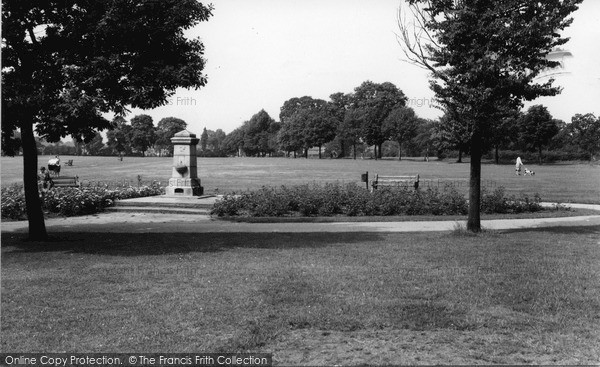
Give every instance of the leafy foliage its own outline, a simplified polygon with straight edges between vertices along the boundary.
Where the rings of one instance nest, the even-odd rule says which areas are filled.
[[[578,145],[582,149],[588,152],[591,160],[597,152],[600,152],[600,117],[596,118],[593,114],[588,114],[583,115],[577,114],[572,118],[572,122],[570,126],[574,139]]]
[[[387,136],[399,144],[399,160],[401,157],[402,143],[406,143],[416,136],[419,120],[411,107],[400,106],[391,111],[387,118],[384,121],[383,128]]]
[[[371,81],[365,81],[360,86],[355,89],[352,99],[353,103],[352,108],[360,111],[362,116],[362,136],[366,143],[380,147],[382,143],[388,139],[383,124],[386,119],[393,109],[405,105],[407,98],[402,91],[393,84],[389,82],[379,84]],[[381,158],[381,150],[375,157]]]
[[[171,138],[177,133],[181,131],[186,129],[187,123],[183,120],[178,118],[172,117],[168,117],[160,120],[157,125],[155,134],[156,136],[155,147],[161,151],[164,150],[168,151],[171,155],[173,152],[173,146],[171,142]]]
[[[520,137],[522,141],[522,145],[527,149],[531,151],[539,151],[539,161],[541,162],[542,158],[541,156],[543,146],[547,145],[551,140],[559,131],[559,123],[557,120],[553,119],[547,108],[541,105],[536,105],[529,108],[519,121],[520,133]]]
[[[231,141],[244,151],[244,153],[250,156],[265,156],[276,151],[276,144],[275,137],[281,126],[263,109],[257,113],[248,121],[244,122],[244,124]]]
[[[371,192],[355,184],[343,185],[333,184],[317,185],[282,186],[278,188],[265,186],[258,190],[246,192],[238,195],[226,195],[213,206],[212,214],[219,216],[250,216],[257,217],[306,216],[333,216],[337,215],[358,216],[428,215],[463,215],[467,213],[468,205],[465,197],[452,187],[448,187],[441,190],[433,189],[418,191],[405,187],[387,187]],[[533,212],[541,210],[539,195],[531,199],[526,196],[519,198],[506,196],[503,188],[499,188],[491,193],[484,193],[481,208],[484,213],[510,213]]]
[[[145,114],[135,116],[131,120],[131,130],[130,141],[133,149],[142,152],[145,156],[145,152],[152,146],[153,146],[156,140],[155,128],[154,126],[152,117]]]
[[[153,184],[149,186],[134,187],[132,186],[110,189],[101,186],[97,187],[69,188],[55,188],[47,191],[41,196],[43,209],[48,212],[65,216],[71,216],[84,215],[96,213],[101,211],[105,208],[113,205],[116,200],[140,197],[159,195],[164,194],[164,188],[157,184]],[[22,185],[13,185],[11,186],[2,188],[2,205],[1,212],[2,218],[17,219],[22,219],[26,218],[26,211],[24,191]]]

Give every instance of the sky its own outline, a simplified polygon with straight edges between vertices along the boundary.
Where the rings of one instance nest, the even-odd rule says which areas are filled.
[[[178,89],[167,105],[151,110],[132,109],[127,119],[142,113],[152,116],[155,124],[164,117],[178,117],[188,122],[188,130],[199,135],[204,127],[210,130],[221,129],[229,133],[262,109],[278,121],[280,108],[289,98],[307,96],[328,100],[330,95],[337,92],[350,93],[364,81],[369,80],[379,83],[392,82],[409,98],[408,104],[422,118],[439,118],[440,111],[432,107],[434,95],[429,88],[427,71],[405,61],[401,48],[396,39],[398,10],[403,0],[213,0],[213,17],[185,33],[190,37],[199,37],[205,46],[207,85],[199,90]],[[557,83],[565,88],[560,96],[528,102],[525,107],[540,103],[546,105],[554,117],[568,122],[575,113],[594,113],[600,117],[600,28],[600,0],[585,0],[574,15],[574,23],[564,34],[572,39],[565,47],[574,56],[565,60],[565,73],[557,77]]]

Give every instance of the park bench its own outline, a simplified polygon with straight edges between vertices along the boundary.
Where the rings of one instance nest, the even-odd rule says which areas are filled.
[[[52,178],[53,187],[80,187],[81,185],[78,176],[61,176],[63,177],[58,177]]]
[[[413,186],[415,190],[419,188],[419,175],[401,176],[381,176],[377,174],[376,175],[372,183],[372,189],[375,190],[381,186],[394,186],[398,187],[400,186],[404,186],[408,187],[408,185]]]

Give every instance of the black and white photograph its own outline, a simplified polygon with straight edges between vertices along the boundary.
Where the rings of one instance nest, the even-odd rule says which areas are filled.
[[[598,365],[600,359],[600,0],[1,0],[0,311],[0,366],[237,366]]]

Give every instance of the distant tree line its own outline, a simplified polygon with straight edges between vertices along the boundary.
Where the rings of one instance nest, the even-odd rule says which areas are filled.
[[[439,158],[454,157],[461,163],[463,155],[469,155],[469,127],[456,119],[449,113],[436,120],[420,118],[408,104],[408,99],[400,89],[388,82],[379,84],[367,80],[348,94],[334,92],[327,101],[308,96],[292,98],[284,102],[280,110],[279,121],[275,121],[268,113],[262,110],[225,137],[223,151],[227,155],[262,157],[279,156],[308,157],[310,149],[318,150],[318,156],[349,157],[356,159],[357,155],[367,155],[376,159],[387,157],[417,156],[427,158],[431,155]],[[553,118],[545,106],[535,105],[524,111],[505,111],[486,139],[487,157],[499,164],[501,157],[512,160],[518,155],[526,155],[542,162],[544,156],[549,160],[592,160],[600,150],[600,118],[590,114],[576,114],[569,124]]]
[[[356,88],[353,93],[333,93],[327,101],[307,96],[290,98],[281,106],[278,122],[263,109],[227,135],[222,129],[212,130],[203,129],[197,151],[199,156],[208,157],[240,156],[261,157],[283,156],[292,157],[308,157],[311,151],[320,158],[324,156],[335,158],[365,156],[375,158],[413,156],[423,157],[454,158],[460,163],[464,155],[469,155],[469,129],[447,113],[437,120],[420,118],[409,105],[406,95],[392,83],[377,83],[366,81]],[[535,105],[524,111],[507,111],[491,131],[486,157],[498,163],[502,160],[512,160],[518,155],[528,157],[528,161],[581,160],[593,160],[600,150],[600,118],[592,114],[576,114],[569,123],[554,119],[545,106]],[[160,156],[172,156],[173,148],[170,140],[176,132],[186,129],[188,123],[176,117],[162,118],[155,127],[151,116],[143,114],[132,118],[129,123],[121,116],[113,119],[105,141],[99,132],[87,141],[59,142],[51,144],[36,139],[39,154],[51,155]],[[13,139],[18,146],[20,140],[18,130]]]
[[[178,132],[187,128],[187,124],[184,120],[173,117],[162,118],[155,127],[152,117],[148,115],[143,114],[133,117],[129,123],[122,117],[117,117],[112,120],[110,129],[106,134],[106,141],[98,131],[89,140],[80,140],[74,139],[70,142],[64,142],[48,143],[37,137],[36,142],[38,154],[47,155],[80,155],[103,156],[173,156],[173,146],[170,139]],[[226,156],[222,146],[227,134],[221,129],[215,131],[204,129],[198,147],[199,155],[214,156]],[[19,145],[20,135],[18,131],[14,134],[14,141]]]

